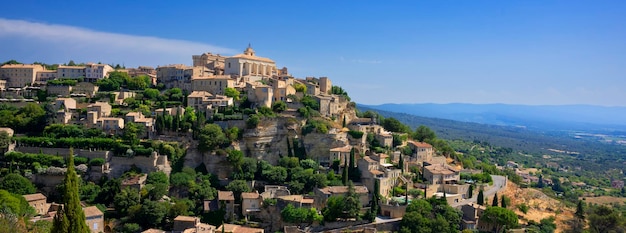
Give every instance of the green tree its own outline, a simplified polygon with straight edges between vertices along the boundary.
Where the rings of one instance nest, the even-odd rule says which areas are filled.
[[[349,174],[349,166],[348,168],[347,160],[344,161],[344,166],[342,172],[342,181],[343,185],[347,185],[348,184]]]
[[[200,151],[205,152],[211,151],[219,148],[223,146],[228,143],[228,139],[224,133],[219,125],[215,124],[206,124],[200,131],[199,137],[198,148]]]
[[[63,205],[57,213],[54,219],[53,224],[52,233],[63,232],[80,232],[89,233],[90,230],[86,224],[86,218],[81,206],[80,203],[78,188],[79,181],[74,166],[73,148],[70,148],[70,153],[68,157],[67,168],[64,180],[63,197]]]
[[[36,192],[36,188],[35,187],[30,180],[16,173],[12,173],[5,176],[0,183],[0,189],[3,189],[15,194],[23,195],[28,194],[32,194]]]
[[[272,104],[272,110],[275,112],[279,113],[285,111],[287,108],[287,106],[285,102],[281,101],[277,101]]]
[[[400,155],[398,165],[400,167],[401,171],[401,173],[404,173],[404,159],[403,157],[405,156]]]
[[[5,131],[0,131],[0,151],[7,149],[11,142],[11,138],[7,132]]]
[[[225,96],[230,97],[237,101],[240,99],[240,92],[238,91],[234,88],[227,87],[226,89],[225,87],[224,94]]]
[[[429,140],[432,140],[436,138],[435,132],[433,131],[429,128],[423,125],[420,125],[416,130],[413,136],[414,139],[419,141],[422,142]]]
[[[358,194],[356,194],[354,185],[353,185],[352,181],[348,181],[348,191],[345,196],[344,200],[345,202],[343,214],[344,214],[344,218],[355,218],[359,219],[359,214],[361,207],[360,199],[359,198]]]
[[[510,201],[505,195],[502,195],[501,198],[500,204],[502,208],[507,208],[508,205]]]
[[[344,210],[345,203],[344,198],[345,200],[344,196],[332,196],[327,199],[326,205],[327,206],[322,209],[322,214],[325,221],[330,222],[336,221],[342,214]]]
[[[407,126],[402,123],[398,120],[395,118],[391,117],[383,120],[382,125],[383,126],[385,130],[392,132],[406,133],[410,133],[411,131],[411,129]]]
[[[157,100],[160,94],[160,91],[156,89],[150,88],[146,88],[143,93],[144,98],[151,100]]]
[[[257,114],[251,114],[247,120],[246,121],[246,125],[248,129],[252,129],[257,127],[260,122],[260,119]]]
[[[506,227],[507,228],[516,228],[518,224],[518,218],[516,214],[512,211],[505,208],[500,207],[496,206],[489,206],[483,213],[483,215],[480,220],[486,223],[491,224],[495,227],[495,232],[499,232]]]
[[[470,197],[470,200],[473,196],[473,192],[474,188],[473,185],[470,185],[468,189],[468,193],[467,195],[469,199]]]
[[[241,193],[245,192],[249,192],[251,191],[250,188],[245,180],[235,180],[231,182],[225,187],[228,191],[232,191],[235,197],[236,202],[238,202],[238,204],[241,200]]]
[[[590,213],[587,218],[588,219],[589,227],[590,232],[594,233],[615,232],[624,232],[623,217],[621,217],[619,212],[614,209],[604,205],[600,205],[592,209]]]
[[[0,189],[0,216],[5,214],[17,217],[29,217],[35,215],[35,211],[28,203],[22,195],[11,193],[6,190]]]
[[[374,188],[374,190],[372,194],[372,199],[370,203],[370,208],[367,214],[367,217],[369,221],[373,222],[378,214],[380,209],[379,204],[380,196],[379,198],[380,192],[380,184],[378,179],[375,179]]]
[[[124,216],[128,214],[128,209],[132,206],[134,206],[140,204],[140,196],[138,190],[136,190],[129,188],[124,189],[115,195],[113,203],[115,208],[120,214]]]
[[[579,200],[577,204],[576,213],[575,211],[575,216],[580,220],[584,221],[585,219],[585,215],[584,202],[581,200]]]
[[[138,145],[143,134],[144,128],[139,125],[132,122],[127,122],[129,123],[126,123],[123,130],[123,134],[122,138],[127,144],[131,146],[135,146]]]
[[[477,204],[480,205],[484,205],[484,196],[483,191],[484,190],[480,189],[477,197]]]
[[[143,228],[150,228],[155,227],[161,225],[162,222],[167,214],[167,206],[165,206],[170,204],[168,203],[159,203],[161,202],[147,200],[142,203],[139,208],[138,212],[134,214],[134,218],[135,222],[139,223]]]
[[[146,186],[143,188],[147,190],[148,199],[156,201],[160,200],[163,196],[167,194],[169,189],[169,179],[165,173],[161,171],[156,171],[148,174],[146,181]]]

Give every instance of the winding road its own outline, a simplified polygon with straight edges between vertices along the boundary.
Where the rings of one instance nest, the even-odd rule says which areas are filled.
[[[506,184],[506,177],[497,175],[491,175],[494,184],[485,188],[483,193],[485,198],[489,198],[493,196],[495,193],[500,191],[500,190],[505,188]],[[475,203],[477,202],[477,196],[479,196],[474,194],[472,198],[463,200],[457,203],[450,203],[451,206],[456,208],[468,203],[472,202]]]

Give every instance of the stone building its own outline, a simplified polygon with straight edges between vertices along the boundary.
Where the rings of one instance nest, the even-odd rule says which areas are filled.
[[[191,91],[205,91],[217,95],[224,95],[225,88],[234,88],[236,80],[232,78],[228,75],[219,75],[217,76],[193,77],[192,76],[191,83]]]
[[[19,88],[32,85],[35,81],[37,76],[37,72],[45,70],[43,66],[39,65],[29,64],[6,64],[0,67],[0,79],[7,80],[7,87],[12,87]]]
[[[272,60],[268,58],[260,57],[256,56],[255,52],[250,45],[246,49],[242,54],[238,54],[234,56],[226,58],[224,64],[224,74],[229,75],[236,75],[239,77],[244,77],[246,81],[252,81],[252,82],[260,80],[265,77],[270,77],[277,73],[276,63]]]
[[[40,193],[35,193],[37,194],[33,194],[23,195],[23,196],[31,207],[36,211],[38,215],[44,215],[48,212],[49,208],[49,204],[47,202],[47,197]]]
[[[205,72],[208,70],[204,67],[197,67],[187,66],[180,64],[176,64],[174,65],[161,66],[156,68],[157,76],[157,83],[163,83],[168,89],[175,88],[179,88],[188,92],[192,91],[191,90],[191,83],[192,77],[203,77],[209,75]]]
[[[408,146],[412,149],[413,153],[412,157],[418,161],[427,162],[433,161],[432,160],[434,152],[432,145],[429,144],[424,142],[410,141],[408,141]]]
[[[95,206],[89,206],[91,207],[86,207],[82,209],[85,214],[87,226],[88,226],[92,233],[97,233],[104,232],[104,214]]]
[[[259,194],[258,192],[247,192],[241,194],[242,200],[242,215],[247,218],[248,216],[260,211],[261,209],[263,199],[262,198]]]
[[[192,55],[193,65],[195,67],[205,67],[209,69],[211,73],[218,75],[218,74],[222,74],[224,71],[224,64],[227,57],[223,56],[219,54],[213,54],[209,52],[210,53],[204,53],[200,55]]]
[[[321,209],[326,206],[327,201],[329,197],[336,196],[345,196],[348,192],[348,186],[328,186],[324,188],[319,188],[314,190],[315,199],[314,201],[316,208]],[[365,206],[369,204],[370,200],[367,187],[359,185],[354,185],[355,192],[359,197],[361,206]]]

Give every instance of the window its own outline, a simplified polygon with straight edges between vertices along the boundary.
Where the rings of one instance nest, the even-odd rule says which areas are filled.
[[[98,229],[98,223],[94,223],[93,225],[93,229],[96,230]]]

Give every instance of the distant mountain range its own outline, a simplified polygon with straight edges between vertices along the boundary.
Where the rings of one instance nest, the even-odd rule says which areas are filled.
[[[516,105],[502,104],[464,104],[460,103],[444,104],[437,104],[427,103],[425,104],[393,104],[371,105],[359,105],[359,106],[386,111],[404,113],[419,116],[446,119],[465,122],[471,122],[483,124],[521,127],[536,130],[575,130],[600,132],[607,131],[626,131],[626,107],[609,107],[585,105],[567,105],[545,106]]]

